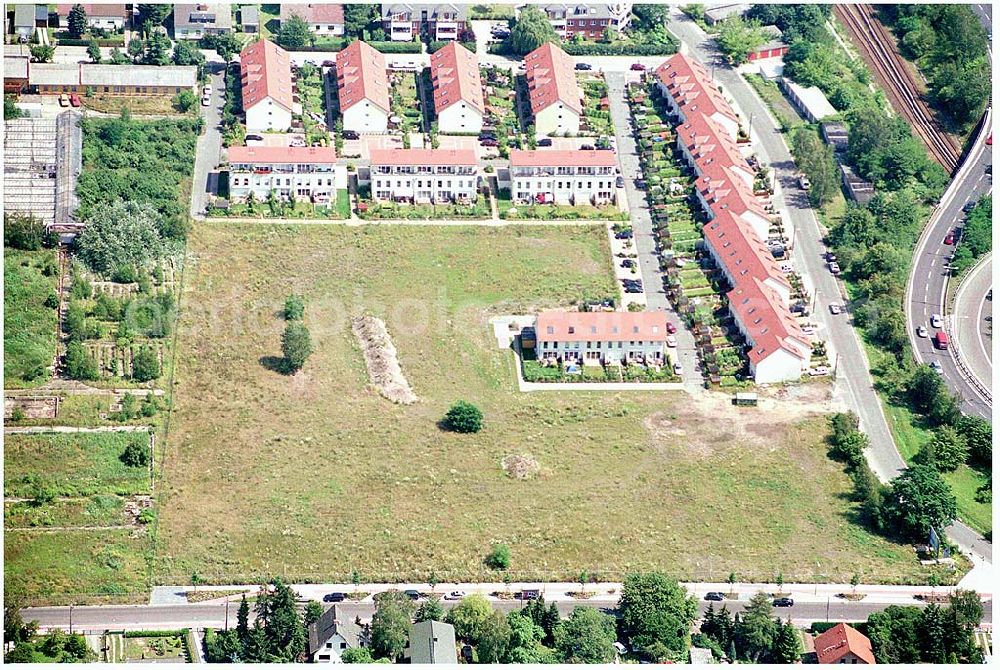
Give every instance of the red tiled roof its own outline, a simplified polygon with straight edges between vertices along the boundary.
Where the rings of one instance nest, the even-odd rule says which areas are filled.
[[[664,62],[656,71],[657,76],[677,103],[684,111],[686,118],[696,111],[711,116],[717,113],[736,121],[738,118],[718,89],[711,81],[711,77],[702,64],[681,53],[677,53]]]
[[[310,24],[324,24],[331,25],[344,24],[344,9],[342,4],[294,4],[282,2],[280,12],[280,21],[286,21],[293,15],[297,15]]]
[[[770,251],[755,233],[753,229],[730,212],[724,210],[704,226],[705,241],[714,249],[734,280],[737,286],[743,281],[753,278],[763,281],[771,280],[790,291],[792,287],[775,261]]]
[[[551,341],[665,341],[667,336],[665,313],[659,312],[540,312],[537,318],[536,327],[536,338],[538,342]]]
[[[781,348],[804,361],[809,357],[789,341],[796,340],[808,351],[810,347],[809,341],[802,332],[795,319],[781,302],[780,295],[756,278],[738,283],[727,295],[730,303],[730,308],[738,317],[747,331],[747,338],[753,346],[747,357],[755,365]]]
[[[736,175],[733,169],[727,165],[714,163],[699,171],[703,173],[696,182],[698,189],[714,213],[718,213],[724,210],[729,210],[738,216],[742,216],[745,212],[753,212],[766,219],[770,219],[770,215],[753,194],[746,182]]]
[[[344,112],[356,104],[366,99],[376,106],[384,110],[387,114],[391,112],[389,85],[386,70],[385,56],[365,42],[357,40],[337,54],[336,59],[340,111]]]
[[[618,166],[617,159],[614,151],[608,150],[510,150],[509,155],[509,163],[511,167],[539,167],[562,166],[606,167]]]
[[[125,4],[82,4],[87,17],[125,18]],[[64,17],[68,16],[74,4],[59,4],[57,7],[57,12],[60,17]]]
[[[693,114],[684,124],[675,128],[678,136],[697,163],[721,163],[744,171],[752,175],[753,173],[731,136],[716,122],[708,116],[700,114]]]
[[[530,105],[532,113],[536,114],[560,100],[565,106],[578,114],[582,114],[582,93],[576,79],[575,65],[571,57],[555,44],[548,42],[525,56],[524,60],[526,81],[529,92]]]
[[[256,146],[252,147],[234,146],[227,149],[230,164],[242,163],[253,164],[270,164],[283,163],[306,164],[329,164],[336,163],[337,159],[335,150],[331,147],[278,147]]]
[[[457,102],[463,101],[484,115],[485,109],[481,77],[476,55],[456,42],[451,42],[430,56],[430,63],[435,109],[438,114]]]
[[[243,109],[249,109],[267,97],[291,112],[293,106],[293,97],[289,54],[284,49],[267,40],[259,40],[244,48],[240,54]]]
[[[471,149],[413,149],[392,148],[388,149],[372,149],[370,153],[370,161],[372,165],[409,166],[432,165],[436,166],[459,165],[477,165],[477,160],[475,151]]]
[[[818,662],[822,664],[837,664],[848,652],[852,652],[867,664],[876,664],[872,650],[870,640],[864,635],[852,627],[843,623],[838,623],[836,626],[817,636],[814,641]]]

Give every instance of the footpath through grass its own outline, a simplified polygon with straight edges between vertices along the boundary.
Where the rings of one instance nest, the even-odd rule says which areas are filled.
[[[850,482],[822,443],[826,419],[739,413],[726,399],[694,399],[682,393],[576,391],[527,394],[516,391],[513,353],[497,349],[487,318],[493,314],[524,313],[614,291],[606,233],[601,226],[533,227],[270,227],[217,224],[192,233],[179,337],[175,405],[164,468],[154,578],[159,583],[187,583],[193,571],[210,583],[252,582],[279,573],[291,580],[346,580],[355,569],[363,580],[397,581],[497,579],[481,562],[495,541],[513,548],[512,579],[573,580],[583,569],[600,580],[621,577],[626,570],[659,568],[687,578],[720,580],[733,570],[742,578],[847,580],[856,571],[867,581],[924,580],[927,574],[908,548],[872,535],[851,522]],[[346,315],[366,312],[383,317],[397,349],[400,365],[420,401],[410,406],[395,406],[373,392]],[[315,352],[297,376],[273,373],[267,362],[280,354],[280,305],[289,292],[303,294]],[[436,423],[455,400],[466,399],[484,410],[485,430],[475,435],[444,434]],[[541,471],[529,480],[513,480],[501,465],[507,455],[531,455]]]

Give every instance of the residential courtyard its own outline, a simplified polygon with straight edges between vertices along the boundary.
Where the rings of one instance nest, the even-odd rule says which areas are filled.
[[[179,325],[174,402],[163,467],[153,577],[157,583],[189,583],[193,572],[207,582],[250,582],[278,573],[293,581],[348,581],[355,570],[363,581],[498,580],[481,563],[494,542],[512,547],[511,579],[573,580],[584,570],[595,579],[613,579],[632,569],[660,568],[680,578],[721,580],[734,571],[742,581],[771,579],[848,581],[856,571],[864,582],[927,579],[909,547],[886,542],[855,524],[848,477],[827,455],[822,401],[778,402],[776,409],[738,410],[722,394],[562,392],[521,393],[516,390],[513,352],[497,350],[487,319],[498,314],[526,313],[616,294],[605,227],[249,226],[214,224],[197,227],[191,234]],[[346,317],[364,312],[384,318],[403,371],[419,400],[409,406],[393,405],[369,387],[364,360]],[[280,353],[281,305],[289,293],[303,294],[315,352],[295,377],[272,371]],[[469,400],[485,412],[485,429],[474,436],[445,433],[436,424],[457,399]],[[535,460],[538,472],[526,480],[509,477],[502,464],[509,455]]]

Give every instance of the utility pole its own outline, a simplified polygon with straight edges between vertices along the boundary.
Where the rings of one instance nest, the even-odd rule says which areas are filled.
[[[229,631],[228,630],[229,608],[229,600],[227,596],[225,603],[225,630]]]
[[[829,622],[830,620],[830,596],[828,596],[827,600],[827,604],[826,621]]]
[[[72,634],[73,630],[73,619],[72,621],[73,609],[74,605],[71,603],[69,607],[69,633]]]

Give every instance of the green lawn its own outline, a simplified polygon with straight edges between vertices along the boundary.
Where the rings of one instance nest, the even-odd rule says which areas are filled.
[[[69,499],[58,499],[47,505],[36,505],[32,502],[5,502],[4,513],[4,529],[19,528],[71,527],[87,526],[114,526],[126,524],[123,499],[117,496],[102,494],[91,498]]]
[[[19,588],[26,594],[30,604],[94,604],[102,602],[143,602],[148,600],[147,572],[149,543],[145,536],[133,536],[130,530],[77,530],[59,533],[40,531],[5,532],[4,551],[4,589]]]
[[[627,570],[657,568],[691,579],[722,579],[733,570],[743,579],[792,578],[899,580],[927,578],[908,547],[892,544],[851,523],[850,482],[839,465],[826,458],[823,417],[777,418],[741,414],[722,396],[695,400],[683,393],[575,391],[527,395],[516,391],[513,353],[497,349],[488,321],[490,315],[529,312],[615,291],[604,227],[386,227],[244,226],[221,224],[194,229],[188,251],[198,262],[187,275],[178,343],[177,392],[166,454],[154,578],[159,583],[186,583],[194,571],[210,582],[248,581],[279,573],[295,581],[345,579],[356,569],[363,580],[425,580],[432,570],[439,580],[495,578],[481,562],[494,541],[512,546],[512,579],[573,579],[582,569],[601,579],[620,577]],[[395,406],[374,393],[346,316],[364,311],[384,317],[404,373],[420,400],[411,406]],[[291,291],[303,294],[315,351],[301,372],[291,378],[269,370],[268,357],[278,356],[282,321],[274,314]],[[486,429],[475,436],[444,433],[436,424],[450,405],[461,397],[482,408]],[[505,455],[530,454],[542,468],[535,479],[511,480],[500,467]]]
[[[41,385],[51,377],[47,367],[52,365],[56,349],[57,309],[44,306],[47,298],[56,291],[58,272],[54,250],[28,252],[4,248],[4,383],[6,388]],[[48,277],[43,272],[47,266],[52,274]]]
[[[4,491],[6,497],[33,497],[38,483],[51,487],[59,496],[85,496],[103,493],[127,494],[148,492],[150,487],[148,468],[126,466],[119,458],[129,443],[148,445],[148,433],[141,433],[11,434],[5,436],[4,463]]]

